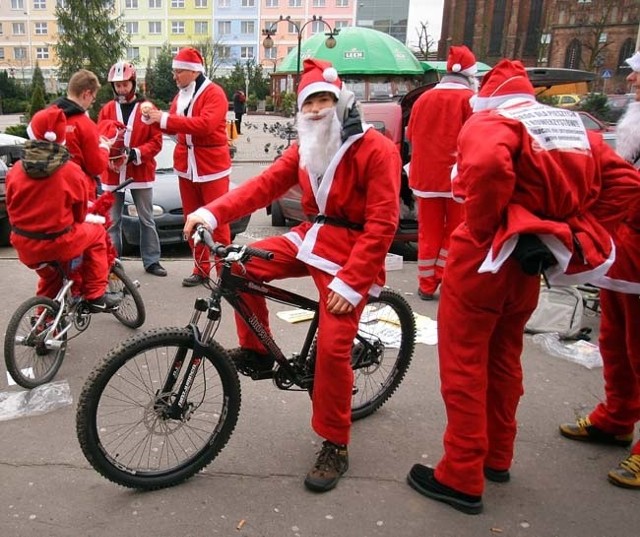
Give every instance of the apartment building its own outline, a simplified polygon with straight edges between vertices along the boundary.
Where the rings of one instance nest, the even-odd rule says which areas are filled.
[[[387,32],[404,41],[406,37],[407,18],[410,0],[104,0],[114,6],[115,15],[122,17],[130,42],[125,57],[137,66],[142,78],[149,59],[153,61],[163,46],[168,44],[173,52],[184,46],[210,42],[218,49],[217,72],[222,75],[232,69],[237,62],[256,60],[268,71],[276,69],[279,62],[302,41],[314,34],[356,25],[371,27]],[[55,91],[58,86],[55,53],[53,47],[58,34],[55,12],[56,6],[67,0],[0,0],[0,70],[6,70],[16,77],[29,82],[37,59],[50,91]],[[271,29],[273,46],[267,49],[263,45],[263,29]]]

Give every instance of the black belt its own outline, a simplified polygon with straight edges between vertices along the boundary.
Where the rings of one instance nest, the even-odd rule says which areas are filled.
[[[324,215],[316,215],[313,221],[316,223],[332,225],[333,226],[347,228],[353,230],[359,231],[363,231],[364,227],[363,224],[356,223],[343,219],[328,216]]]
[[[25,230],[12,226],[12,231],[18,235],[33,239],[40,240],[53,240],[67,233],[73,229],[73,226],[69,226],[60,231],[52,233],[37,232],[33,232]]]

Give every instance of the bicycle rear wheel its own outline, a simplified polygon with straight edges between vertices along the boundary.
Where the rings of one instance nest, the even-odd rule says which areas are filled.
[[[354,376],[352,395],[352,421],[369,416],[379,409],[393,394],[403,379],[411,361],[415,345],[416,329],[412,309],[402,296],[392,290],[384,289],[378,297],[370,297],[360,319],[358,332],[352,350],[352,365]],[[309,355],[310,370],[313,370],[316,358],[317,348],[314,342]],[[311,387],[308,392],[313,396]]]
[[[146,312],[143,300],[136,285],[126,274],[123,267],[118,264],[114,264],[111,268],[109,275],[108,292],[113,296],[119,299],[120,303],[117,309],[113,311],[113,315],[124,325],[130,328],[137,328],[144,324],[146,317]]]
[[[56,337],[57,332],[64,328],[64,318],[52,334],[50,328],[60,308],[60,304],[49,298],[36,296],[29,299],[21,304],[10,319],[5,335],[4,346],[5,363],[8,371],[17,384],[27,389],[31,389],[48,382],[55,376],[63,361],[67,346],[67,337],[66,333]]]
[[[115,347],[93,371],[85,383],[79,398],[76,420],[76,430],[83,453],[94,469],[106,478],[125,487],[144,489],[156,489],[177,484],[192,476],[212,461],[226,444],[236,425],[241,403],[240,381],[224,349],[215,341],[207,347],[185,404],[185,410],[178,416],[170,416],[171,404],[175,401],[184,376],[184,371],[193,356],[194,340],[190,328],[163,328],[149,331],[132,337]],[[183,365],[171,393],[159,393],[172,369],[175,357],[186,351],[182,358]]]

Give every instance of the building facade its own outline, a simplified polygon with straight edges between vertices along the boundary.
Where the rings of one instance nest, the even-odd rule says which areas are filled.
[[[491,65],[501,58],[518,58],[529,66],[565,67],[589,70],[605,76],[604,81],[611,75],[609,88],[613,91],[624,91],[624,78],[628,72],[622,61],[631,55],[640,45],[640,0],[444,0],[441,38],[438,44],[438,58],[445,59],[450,45],[463,44],[469,46],[480,60]]]

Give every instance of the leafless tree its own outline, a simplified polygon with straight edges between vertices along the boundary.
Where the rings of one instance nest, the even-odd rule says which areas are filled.
[[[202,55],[204,63],[205,71],[207,77],[212,78],[214,77],[217,70],[224,60],[223,53],[224,48],[220,40],[216,41],[208,40],[204,40],[196,43],[194,47],[198,49]]]
[[[428,22],[421,21],[418,28],[415,29],[418,35],[418,40],[417,49],[424,57],[426,60],[428,57],[430,52],[436,48],[436,44],[435,41],[429,33],[428,28]]]

